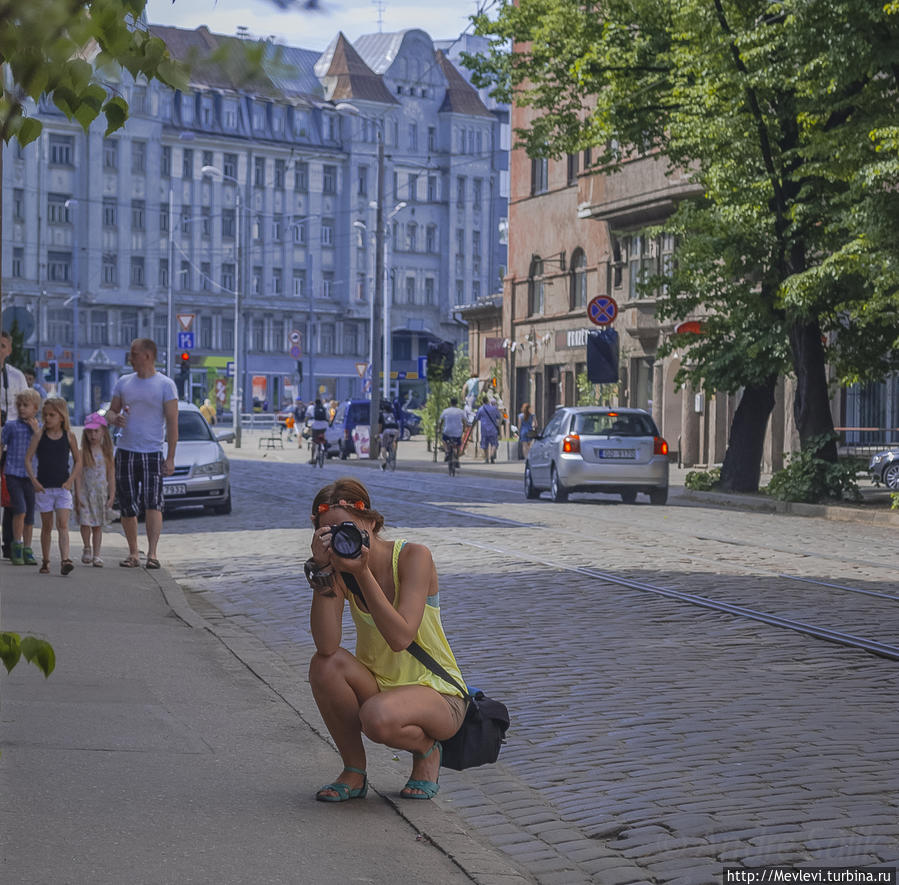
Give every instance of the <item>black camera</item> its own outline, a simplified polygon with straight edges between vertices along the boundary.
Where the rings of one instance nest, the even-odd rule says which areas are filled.
[[[346,521],[331,527],[331,545],[334,552],[341,557],[351,559],[358,558],[361,554],[362,546],[370,547],[369,533],[351,521]]]

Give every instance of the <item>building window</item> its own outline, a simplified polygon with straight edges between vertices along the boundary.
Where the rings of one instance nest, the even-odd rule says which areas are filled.
[[[207,206],[203,206],[201,209],[201,235],[205,238],[210,238],[212,235],[212,225],[211,208]]]
[[[332,298],[334,294],[334,276],[333,272],[327,272],[323,274],[322,285],[322,294],[324,298]]]
[[[528,311],[528,315],[542,315],[544,308],[545,286],[543,277],[544,269],[542,259],[536,258],[531,263],[528,285],[529,290]]]
[[[143,256],[131,256],[131,263],[130,281],[132,286],[141,288],[145,286],[145,260]]]
[[[160,168],[162,177],[169,177],[171,174],[171,146],[163,146],[161,152],[161,161]]]
[[[160,233],[168,233],[170,228],[170,221],[169,208],[167,204],[160,204],[159,210],[160,226]]]
[[[14,188],[14,220],[19,221],[24,220],[24,188]]]
[[[133,231],[145,231],[145,205],[143,200],[132,200],[131,207],[131,225]]]
[[[121,346],[129,346],[131,341],[138,337],[138,316],[136,311],[130,310],[125,311],[121,311],[119,321],[119,342]]]
[[[323,246],[333,246],[334,242],[334,224],[333,219],[323,219],[321,229],[321,242]]]
[[[463,207],[466,199],[466,178],[463,176],[457,176],[457,182],[456,201],[459,207]]]
[[[571,186],[577,183],[578,167],[578,163],[579,155],[576,153],[569,153],[567,156],[567,184]]]
[[[254,295],[260,295],[262,292],[263,270],[261,266],[254,266],[252,273],[252,291]]]
[[[592,148],[586,148],[583,153],[583,167],[585,171],[591,167],[592,163]]]
[[[213,317],[206,315],[199,317],[200,347],[207,350],[212,349],[213,344],[212,340],[213,336]]]
[[[426,252],[433,253],[437,251],[437,229],[435,225],[428,225],[426,229]]]
[[[251,331],[252,349],[259,352],[264,351],[264,321],[261,317],[251,321]]]
[[[15,278],[22,278],[24,275],[24,247],[16,247],[13,249],[12,276]]]
[[[53,165],[74,166],[74,138],[71,136],[51,135],[49,140],[50,148],[50,163]]]
[[[147,92],[146,87],[140,86],[135,86],[132,90],[131,100],[129,104],[129,115],[142,115],[147,113]]]
[[[368,166],[359,166],[357,172],[357,195],[363,197],[367,196],[368,192]]]
[[[180,267],[180,274],[179,283],[181,291],[187,291],[191,289],[191,272],[190,263],[187,261],[182,261]]]
[[[113,253],[104,253],[102,259],[102,280],[104,285],[113,286],[117,284],[117,256]]]
[[[180,230],[182,234],[188,234],[190,231],[190,225],[191,221],[190,210],[187,208],[182,208],[181,213]]]
[[[235,265],[232,263],[223,263],[221,267],[221,283],[222,289],[229,293],[233,293],[235,289]]]
[[[104,198],[103,203],[103,223],[105,227],[115,227],[117,224],[117,204],[115,198]]]
[[[67,252],[49,251],[47,268],[48,278],[51,282],[70,282],[71,278],[71,272],[72,252]]]
[[[211,291],[213,284],[211,275],[212,271],[210,262],[201,262],[200,267],[200,277],[201,289],[204,291]]]
[[[417,124],[413,122],[409,124],[408,132],[409,140],[409,152],[417,152],[418,148],[418,131]]]
[[[224,209],[222,213],[222,234],[223,238],[228,238],[232,239],[235,237],[236,225],[236,210],[232,209]]]
[[[457,228],[456,233],[456,257],[464,257],[465,253],[465,228]]]
[[[231,153],[225,153],[223,160],[223,172],[225,177],[236,179],[237,177],[237,173],[238,159],[237,154]]]
[[[61,344],[70,345],[73,339],[72,318],[72,312],[68,309],[64,308],[62,309],[50,309],[48,312],[48,336],[50,340]]]
[[[367,294],[366,275],[363,273],[357,273],[356,284],[356,296],[357,300],[362,301],[366,300]]]
[[[334,354],[335,332],[334,325],[329,323],[322,323],[320,327],[320,351],[324,354]]]
[[[131,153],[132,163],[131,170],[133,174],[145,174],[146,170],[146,154],[147,144],[143,141],[133,141],[131,145]]]
[[[202,166],[214,166],[214,158],[213,151],[209,150],[204,150],[202,154]]]
[[[262,215],[258,215],[254,217],[252,235],[255,242],[261,243],[264,239],[264,220]]]
[[[461,279],[457,279],[455,284],[456,298],[456,305],[465,304],[465,292],[464,281]]]
[[[221,327],[221,346],[223,350],[229,351],[233,351],[234,345],[234,321],[233,317],[223,317]]]
[[[48,196],[48,221],[52,224],[71,224],[71,219],[70,208],[66,205],[69,200],[68,195],[51,193]]]
[[[308,171],[308,163],[304,162],[296,163],[294,174],[294,190],[297,192],[308,192],[308,182],[309,178]]]
[[[407,197],[408,201],[417,201],[417,183],[418,177],[417,173],[410,173],[407,177]]]
[[[293,239],[295,244],[301,245],[305,244],[307,240],[306,227],[306,222],[299,217],[295,216],[291,224],[293,232]]]
[[[254,186],[257,188],[265,188],[266,161],[264,157],[256,157],[254,160]]]
[[[435,282],[434,278],[428,277],[424,279],[425,299],[425,303],[428,305],[432,305],[436,304],[435,293]]]
[[[322,187],[323,193],[330,194],[336,193],[337,168],[332,165],[323,165],[323,182]]]
[[[350,324],[344,324],[343,329],[343,353],[347,355],[354,355],[358,353],[358,343],[357,326]]]
[[[427,178],[427,200],[430,202],[434,202],[438,200],[438,193],[437,176],[432,175]]]
[[[168,259],[160,259],[159,264],[159,286],[167,288],[169,285],[169,264]]]
[[[285,161],[282,159],[276,159],[274,166],[274,188],[278,190],[283,190],[285,186]]]
[[[548,160],[545,158],[532,158],[531,163],[531,194],[533,195],[545,193],[548,189]]]
[[[573,254],[571,260],[570,309],[574,310],[587,307],[587,292],[586,257],[584,251],[578,247]]]
[[[407,276],[405,280],[405,300],[407,304],[415,304],[415,278],[412,276]]]
[[[235,106],[231,101],[224,106],[224,125],[227,130],[232,131],[237,128],[237,110]]]
[[[203,96],[201,103],[201,115],[202,125],[206,128],[212,128],[214,121],[214,108],[212,96]]]
[[[481,254],[481,235],[480,231],[472,231],[472,255],[477,258],[479,258]]]
[[[283,290],[282,287],[283,271],[279,268],[274,268],[272,271],[272,291],[273,295],[280,296]]]
[[[116,170],[118,167],[118,139],[103,138],[103,166],[105,170]]]
[[[108,313],[104,310],[94,310],[90,312],[90,343],[97,345],[108,345]]]
[[[295,270],[293,273],[293,295],[296,297],[303,297],[305,294],[305,286],[306,276],[305,271],[299,271]]]
[[[482,207],[483,183],[483,179],[475,178],[473,181],[473,208],[479,211]]]
[[[417,234],[418,228],[416,223],[410,223],[406,225],[407,243],[407,249],[413,252],[417,250]]]
[[[431,125],[428,129],[428,152],[433,154],[436,150],[436,128]]]

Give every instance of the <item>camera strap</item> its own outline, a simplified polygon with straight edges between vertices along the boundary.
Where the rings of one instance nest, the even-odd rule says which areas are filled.
[[[348,572],[340,572],[342,578],[345,584],[355,597],[360,608],[367,612],[369,611],[360,587],[354,575]]]
[[[414,641],[405,649],[430,671],[463,693],[463,696],[466,701],[474,700],[467,687],[463,686],[438,662],[423,648],[415,641]]]

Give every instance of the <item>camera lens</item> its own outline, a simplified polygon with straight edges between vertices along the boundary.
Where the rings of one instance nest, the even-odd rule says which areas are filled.
[[[332,547],[339,556],[346,558],[356,558],[360,555],[362,546],[367,544],[367,535],[352,522],[344,522],[332,528],[331,541]]]

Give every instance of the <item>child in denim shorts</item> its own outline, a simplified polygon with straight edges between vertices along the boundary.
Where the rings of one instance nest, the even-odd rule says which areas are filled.
[[[35,500],[33,487],[25,466],[26,454],[34,434],[40,429],[36,416],[41,404],[41,397],[37,390],[29,388],[15,395],[15,404],[19,419],[6,422],[2,430],[2,444],[6,452],[4,471],[13,514],[13,539],[11,547],[11,561],[13,565],[37,565],[31,548],[33,529]]]

